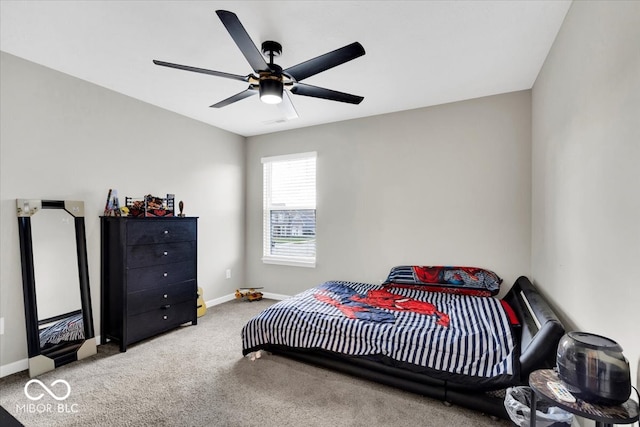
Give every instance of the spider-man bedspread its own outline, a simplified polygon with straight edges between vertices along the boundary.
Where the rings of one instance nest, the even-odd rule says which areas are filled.
[[[243,355],[257,350],[281,347],[303,349],[320,349],[334,353],[371,358],[394,366],[425,373],[463,385],[480,385],[484,388],[496,388],[511,382],[518,372],[514,362],[517,347],[511,329],[509,319],[498,299],[445,293],[426,292],[420,286],[406,285],[377,285],[349,282],[331,281],[273,305],[248,322],[242,330]]]

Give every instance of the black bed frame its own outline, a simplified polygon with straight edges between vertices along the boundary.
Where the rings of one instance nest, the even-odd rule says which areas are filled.
[[[499,392],[479,392],[459,387],[448,381],[386,365],[371,360],[349,356],[340,356],[334,353],[320,350],[305,350],[286,348],[279,346],[267,346],[265,350],[301,361],[325,367],[440,400],[447,403],[461,405],[503,419],[510,419],[503,404],[504,394]],[[521,323],[517,339],[520,344],[519,371],[520,375],[513,385],[527,385],[529,374],[536,369],[554,367],[555,363],[557,345],[564,332],[564,328],[548,303],[532,284],[527,277],[521,276],[503,298],[512,307]]]

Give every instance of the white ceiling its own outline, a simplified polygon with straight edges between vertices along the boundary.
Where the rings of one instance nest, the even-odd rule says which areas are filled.
[[[248,136],[434,105],[531,88],[570,6],[571,0],[534,1],[293,1],[14,1],[0,0],[0,46],[1,50],[160,107],[244,136]],[[283,44],[283,53],[275,62],[286,68],[356,41],[364,46],[367,55],[306,79],[305,83],[363,96],[365,101],[356,105],[291,95],[300,118],[277,124],[282,117],[278,107],[263,104],[254,96],[220,109],[208,108],[214,103],[246,89],[247,83],[217,77],[156,66],[153,59],[244,75],[253,71],[214,12],[218,9],[230,10],[237,15],[258,48],[264,40],[274,40]]]

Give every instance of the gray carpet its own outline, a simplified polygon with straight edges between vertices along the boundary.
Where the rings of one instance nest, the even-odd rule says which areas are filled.
[[[41,400],[34,402],[25,397],[24,388],[29,379],[26,371],[0,379],[0,405],[26,426],[247,426],[470,426],[510,426],[507,421],[496,421],[485,415],[456,406],[448,407],[438,401],[274,355],[267,355],[254,361],[242,357],[240,331],[245,322],[274,301],[265,300],[257,302],[232,301],[210,308],[197,326],[186,326],[131,346],[126,353],[119,353],[117,345],[111,343],[98,347],[98,354],[87,359],[67,365],[38,377],[46,386],[59,379],[67,380],[72,392],[66,400],[59,402],[46,393]],[[33,396],[44,391],[33,383],[29,389]],[[65,386],[58,384],[50,388],[62,395]],[[28,408],[34,403],[40,406]]]

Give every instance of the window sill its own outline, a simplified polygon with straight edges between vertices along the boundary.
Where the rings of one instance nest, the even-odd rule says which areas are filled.
[[[308,258],[306,259],[296,258],[278,257],[270,256],[266,256],[262,258],[263,263],[266,264],[284,265],[289,266],[300,267],[315,268],[316,264],[315,259]]]

